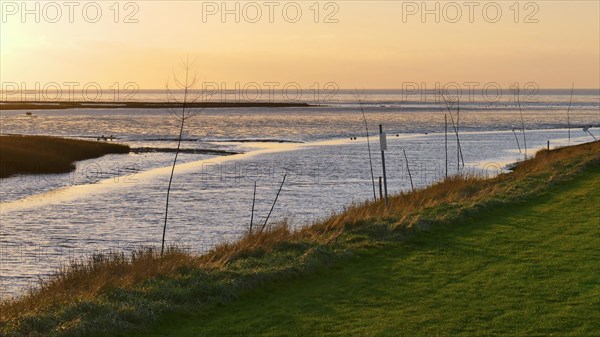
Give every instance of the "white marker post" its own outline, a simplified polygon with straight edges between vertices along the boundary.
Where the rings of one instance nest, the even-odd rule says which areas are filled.
[[[385,201],[386,209],[388,206],[388,200],[387,181],[386,174],[385,161],[385,157],[384,153],[387,149],[387,144],[386,135],[387,134],[383,133],[382,124],[380,124],[379,127],[380,142],[380,146],[382,158],[383,177],[384,187],[385,197]]]

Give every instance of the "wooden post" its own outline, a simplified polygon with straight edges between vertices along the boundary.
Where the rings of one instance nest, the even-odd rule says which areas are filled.
[[[458,112],[456,125],[450,108],[450,105],[443,94],[442,95],[442,96],[446,105],[448,112],[450,116],[451,122],[455,132],[457,140],[457,157],[461,156],[460,157],[462,160],[463,168],[464,166],[464,159],[462,154],[462,150],[460,144],[459,134],[458,129],[459,123],[460,103],[458,100]],[[458,167],[460,170],[460,163],[458,163]]]
[[[447,126],[447,114],[444,115],[445,125],[445,176],[447,179],[448,175],[448,145]]]
[[[457,144],[457,171],[461,170],[460,169],[460,163],[461,149],[459,145],[458,146],[459,142],[459,126],[460,112],[460,108],[457,104],[457,119],[456,124]],[[456,103],[459,104],[459,101]]]
[[[383,199],[383,195],[382,182],[382,178],[381,176],[377,177],[379,178],[379,190],[380,200]]]
[[[252,234],[253,222],[253,218],[255,206],[256,188],[257,184],[255,180],[254,184],[254,188],[253,199],[251,215],[251,221],[250,226],[249,233]]]
[[[525,128],[523,114],[522,108],[520,102],[520,90],[518,86],[516,91],[517,95],[517,101],[519,109],[521,122],[521,129],[523,137],[524,149],[525,156],[524,154],[525,159],[527,159],[527,145],[526,141]]]
[[[387,148],[386,136],[383,132],[382,124],[379,125],[380,137],[380,143],[382,159],[383,181],[385,197],[385,199],[386,209],[389,205],[388,197],[387,182],[386,173],[385,160],[385,156],[384,152]]]
[[[376,196],[375,185],[373,169],[372,158],[371,154],[370,143],[368,125],[362,104],[362,102],[359,98],[359,103],[365,127],[367,140],[369,159],[370,166],[370,170],[372,181],[372,186],[374,199],[375,201],[377,200]]]
[[[569,104],[567,112],[567,116],[568,132],[568,139],[569,145],[571,140],[570,123],[570,110],[572,102],[574,87],[574,83],[573,81],[572,87]]]
[[[403,152],[406,162],[407,169],[411,185],[411,190],[414,191],[414,187],[412,178],[409,166],[409,162],[404,148],[403,151]]]
[[[512,131],[515,137],[517,145],[518,145],[519,153],[521,153],[521,150],[519,141],[516,133],[514,128],[513,127]]]
[[[547,144],[547,151],[550,151],[550,142],[548,139]]]
[[[267,224],[267,223],[272,212],[274,208],[285,181],[287,174],[288,173],[286,173],[283,178],[282,182],[278,191],[276,195],[276,197],[264,223],[259,233],[262,233]]]

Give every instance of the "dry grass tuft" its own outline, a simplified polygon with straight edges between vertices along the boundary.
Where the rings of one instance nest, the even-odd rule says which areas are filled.
[[[113,287],[129,287],[139,282],[153,277],[174,275],[180,267],[198,265],[198,258],[176,247],[170,247],[161,259],[160,252],[152,248],[140,248],[127,255],[122,252],[112,252],[101,254],[95,254],[87,259],[73,260],[66,266],[57,271],[54,276],[44,282],[24,296],[14,300],[10,300],[1,304],[0,317],[0,322],[36,311],[40,311],[55,304],[67,303],[74,300],[90,299]]]

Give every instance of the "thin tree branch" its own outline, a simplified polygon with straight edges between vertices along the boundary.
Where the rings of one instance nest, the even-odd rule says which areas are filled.
[[[167,99],[175,104],[168,110],[181,121],[179,131],[177,146],[171,170],[167,192],[165,207],[165,213],[162,238],[161,247],[161,256],[163,256],[165,245],[166,232],[168,221],[168,217],[170,194],[175,170],[183,136],[185,122],[186,120],[199,114],[202,109],[188,109],[189,99],[188,95],[196,82],[194,77],[191,81],[190,76],[190,70],[191,68],[188,57],[188,63],[181,67],[185,72],[185,84],[174,74],[173,79],[175,84],[184,90],[183,100],[179,101],[176,96],[170,88],[167,80],[166,87]],[[176,108],[176,105],[181,105],[181,109]]]

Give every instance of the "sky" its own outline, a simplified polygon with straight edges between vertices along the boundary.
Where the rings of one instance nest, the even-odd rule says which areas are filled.
[[[29,1],[23,9],[21,1],[2,1],[0,17],[0,82],[18,84],[29,89],[53,83],[63,86],[67,83],[97,83],[104,87],[134,83],[141,89],[160,89],[177,70],[182,59],[195,59],[200,82],[216,82],[230,88],[236,84],[298,83],[302,88],[334,82],[339,87],[369,89],[401,88],[408,83],[423,83],[430,88],[436,83],[477,83],[481,86],[492,82],[508,88],[512,83],[535,83],[541,88],[584,88],[600,88],[600,6],[598,1],[485,1],[481,2],[419,1],[287,1],[283,2],[191,1],[94,1],[73,2]]]

